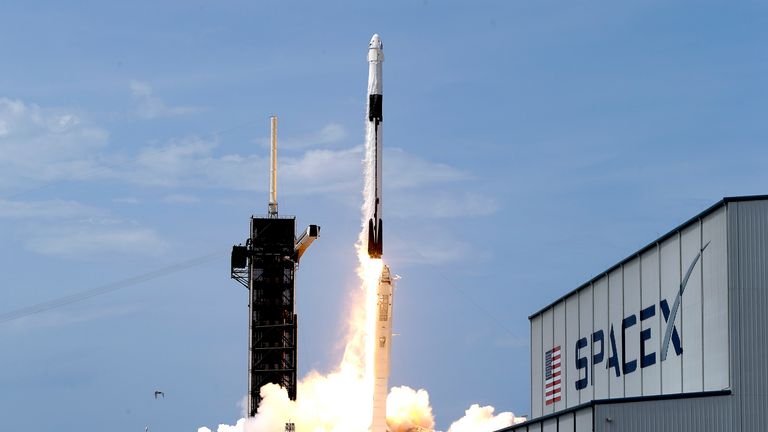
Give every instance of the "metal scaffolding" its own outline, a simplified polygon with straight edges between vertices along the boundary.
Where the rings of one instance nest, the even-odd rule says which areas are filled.
[[[249,236],[244,245],[233,245],[231,260],[231,277],[249,290],[248,391],[248,415],[254,417],[261,402],[260,389],[266,384],[273,383],[285,388],[291,401],[296,399],[297,367],[297,316],[295,312],[295,296],[294,275],[301,257],[319,234],[319,226],[311,225],[296,239],[295,234],[295,217],[282,218],[278,216],[277,193],[277,116],[271,116],[271,149],[270,194],[267,217],[251,217]]]
[[[289,398],[295,401],[297,376],[297,316],[295,312],[295,292],[294,277],[300,256],[319,233],[319,227],[312,225],[297,240],[294,235],[295,229],[295,219],[274,217],[264,218],[251,217],[251,234],[245,246],[234,246],[232,254],[231,276],[249,289],[249,367],[248,390],[248,414],[254,416],[261,401],[260,390],[263,385],[270,383],[278,384],[287,390]]]

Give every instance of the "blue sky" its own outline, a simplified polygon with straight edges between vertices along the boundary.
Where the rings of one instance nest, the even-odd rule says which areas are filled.
[[[359,229],[368,39],[377,31],[385,44],[385,219],[387,223],[387,258],[400,280],[395,303],[392,384],[428,389],[439,428],[444,429],[474,402],[521,414],[529,413],[528,315],[726,195],[767,194],[768,6],[760,1],[504,2],[139,2],[124,3],[17,2],[0,6],[0,50],[4,58],[0,81],[0,314],[217,252],[219,259],[55,310],[0,324],[0,422],[2,430],[142,430],[190,430],[240,418],[239,402],[246,390],[246,291],[229,278],[228,247],[245,239],[249,214],[266,212],[268,115],[280,114],[280,213],[296,215],[299,225],[320,224],[322,238],[309,250],[297,276],[301,376],[311,369],[328,371],[338,364],[350,293],[358,287],[353,246]],[[156,388],[166,391],[165,400],[152,399]]]

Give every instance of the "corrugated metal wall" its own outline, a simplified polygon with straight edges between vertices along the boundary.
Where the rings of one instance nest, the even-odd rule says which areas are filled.
[[[711,396],[699,398],[648,401],[599,405],[594,407],[594,432],[600,432],[710,432],[717,432],[733,430],[729,426],[732,415],[731,396]],[[761,431],[765,429],[744,429],[744,431]]]
[[[745,429],[735,426],[741,423],[733,421],[739,416],[732,395],[686,398],[612,403],[598,402],[594,405],[537,422],[504,430],[511,432],[673,432],[716,432],[741,431],[758,432],[766,429],[749,420],[744,423]]]
[[[586,407],[576,411],[568,412],[564,414],[538,422],[517,427],[513,427],[505,430],[511,432],[592,432],[592,407]]]
[[[731,202],[728,208],[729,232],[729,257],[731,296],[731,320],[732,344],[731,349],[732,379],[734,395],[735,415],[733,419],[733,430],[746,431],[759,431],[768,430],[768,313],[768,201]]]

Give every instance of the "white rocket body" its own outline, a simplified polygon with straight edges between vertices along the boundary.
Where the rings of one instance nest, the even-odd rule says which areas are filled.
[[[374,203],[373,212],[368,221],[368,256],[373,259],[381,259],[383,251],[382,198],[382,138],[383,134],[382,97],[382,67],[384,58],[382,41],[375,33],[369,44],[368,56],[369,68],[367,118],[366,130],[369,143],[373,146],[371,155],[374,159]],[[383,266],[377,287],[377,301],[375,330],[373,336],[374,351],[373,364],[374,381],[371,432],[388,432],[386,406],[390,365],[392,330],[392,313],[393,283],[388,266]]]
[[[382,197],[382,166],[383,122],[382,108],[383,102],[383,76],[382,69],[384,58],[382,42],[378,35],[374,34],[369,44],[368,57],[369,67],[367,121],[367,133],[374,138],[375,178],[375,198],[373,216],[369,219],[368,232],[368,253],[370,258],[381,258],[383,251]]]
[[[371,427],[371,432],[387,432],[386,413],[386,403],[388,392],[388,380],[390,369],[390,361],[392,330],[392,317],[393,283],[388,266],[384,266],[377,287],[377,303],[374,339],[374,378],[373,411]]]

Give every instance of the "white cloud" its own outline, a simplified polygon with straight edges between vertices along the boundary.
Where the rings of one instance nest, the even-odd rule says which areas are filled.
[[[268,191],[269,157],[267,150],[252,154],[224,154],[216,141],[190,137],[141,148],[133,157],[110,152],[107,147],[109,133],[72,111],[46,109],[17,100],[0,98],[0,187],[18,190],[41,183],[54,183],[58,181],[105,181],[161,189],[161,199],[168,203],[189,204],[200,201],[202,190]],[[108,221],[109,213],[71,201],[55,200],[35,202],[17,202],[0,200],[0,218],[14,220],[28,237],[26,247],[36,252],[69,257],[96,256],[105,251],[124,254],[162,254],[168,246],[155,231],[118,220]],[[447,164],[431,161],[400,148],[386,147],[384,164],[386,193],[393,192],[385,201],[392,217],[426,219],[486,215],[495,212],[499,206],[494,199],[481,191],[467,190],[466,182],[472,180],[468,173]],[[341,125],[330,124],[315,133],[302,137],[292,144],[297,150],[280,153],[279,195],[332,194],[357,207],[362,186],[363,147],[358,146],[347,148],[306,148],[312,145],[330,145],[344,140],[346,133]],[[469,245],[442,233],[436,239],[424,237],[412,245],[402,244],[401,256],[411,262],[434,263],[453,262],[467,256]],[[152,89],[140,82],[133,82],[134,94],[146,101],[153,101]],[[62,221],[57,228],[40,227],[29,221],[57,217]],[[136,197],[113,198],[114,203],[138,204]]]
[[[167,252],[168,246],[154,230],[138,226],[129,222],[113,217],[105,210],[73,201],[57,200],[31,201],[14,201],[0,199],[0,219],[10,221],[4,225],[24,238],[23,243],[27,249],[40,254],[53,255],[69,258],[86,258],[102,256],[105,252],[111,255],[117,254],[144,255],[155,256]],[[57,224],[51,225],[50,220],[55,220]]]
[[[120,204],[137,204],[140,202],[138,198],[134,197],[117,197],[119,198],[114,198],[113,197],[112,202]]]
[[[437,190],[427,189],[429,190],[404,191],[393,196],[388,203],[388,214],[400,218],[447,218],[491,215],[497,211],[499,207],[498,203],[494,198],[479,192]]]
[[[0,187],[12,188],[27,187],[31,181],[84,180],[104,176],[105,167],[99,157],[99,152],[107,145],[108,133],[103,129],[93,125],[70,112],[42,109],[36,105],[6,98],[0,98]]]
[[[197,187],[265,191],[268,187],[269,155],[217,154],[218,143],[194,137],[173,140],[163,145],[145,147],[133,158],[105,152],[109,136],[107,132],[73,113],[59,110],[45,110],[35,105],[0,97],[0,186],[21,187],[33,182],[51,182],[65,180],[113,180],[136,184],[171,188],[192,186]],[[358,191],[361,186],[362,146],[340,149],[309,149],[297,155],[281,155],[279,181],[281,194]],[[445,164],[429,161],[398,148],[388,147],[385,151],[385,173],[388,189],[408,189],[469,179],[469,174]],[[341,140],[347,134],[339,124],[329,124],[309,138],[308,142],[324,145]],[[135,80],[132,84],[135,95],[145,99],[152,99],[151,87]],[[296,146],[305,146],[297,141]]]
[[[443,163],[429,161],[407,152],[400,148],[384,148],[384,171],[387,187],[398,189],[421,187],[433,184],[452,182],[470,179],[468,173]]]
[[[134,163],[126,166],[123,171],[114,175],[125,181],[150,186],[159,186],[168,188],[187,187],[218,188],[236,190],[255,190],[264,191],[268,190],[269,161],[267,155],[215,155],[216,143],[193,137],[174,141],[166,145],[142,149]],[[311,193],[359,189],[362,152],[360,148],[338,150],[310,150],[298,156],[285,156],[280,158],[279,185],[281,193]]]
[[[280,168],[281,176],[285,175],[286,186],[309,192],[315,192],[345,190],[359,190],[362,185],[361,171],[363,152],[361,147],[338,150],[311,150],[304,153],[301,157],[284,159],[284,165]]]
[[[98,215],[103,215],[105,212],[97,208],[84,205],[77,202],[60,200],[34,201],[13,201],[0,199],[0,219],[17,219],[21,220],[36,219],[66,219],[88,217],[92,217]]]
[[[79,309],[75,311],[59,310],[49,310],[44,313],[33,314],[5,323],[3,327],[12,331],[42,330],[52,328],[60,329],[65,326],[73,325],[128,315],[137,311],[136,305],[121,305],[120,306],[108,307],[101,306],[94,309]]]
[[[459,261],[474,252],[472,245],[461,240],[449,232],[442,232],[438,229],[422,226],[421,229],[410,232],[408,237],[394,236],[387,236],[385,224],[385,238],[389,240],[385,242],[385,249],[394,267],[407,265],[422,264],[439,265]]]
[[[207,187],[237,190],[250,190],[267,191],[269,182],[269,155],[243,155],[235,154],[216,156],[217,142],[191,137],[174,141],[162,146],[144,148],[138,156],[134,165],[119,175],[124,179],[135,183],[172,188],[185,186]],[[297,156],[282,156],[279,160],[279,192],[291,194],[346,191],[359,191],[362,185],[361,173],[363,150],[361,146],[343,149],[310,149]],[[388,189],[408,189],[468,179],[468,175],[464,172],[444,164],[429,161],[396,148],[385,150],[385,173]]]
[[[329,123],[319,130],[303,135],[293,137],[289,136],[284,138],[279,129],[278,134],[278,144],[279,150],[284,150],[301,149],[309,147],[326,146],[331,146],[340,142],[348,136],[346,129],[342,125],[335,123]],[[264,138],[259,140],[262,146],[269,148],[270,144],[270,138]]]
[[[201,201],[199,197],[191,194],[172,194],[164,197],[163,201],[170,204],[193,204],[198,203]]]
[[[142,184],[157,186],[174,187],[188,184],[197,178],[204,176],[204,169],[211,161],[211,150],[216,146],[216,142],[207,142],[194,137],[180,140],[175,140],[164,146],[148,147],[141,150],[133,163],[128,166],[121,176],[130,181]]]
[[[137,114],[143,118],[150,119],[183,115],[199,112],[200,108],[185,106],[170,106],[154,94],[152,87],[147,83],[135,80],[131,80],[130,85],[131,93],[137,105]]]
[[[46,255],[53,255],[68,258],[88,258],[102,256],[106,252],[112,257],[119,255],[143,255],[156,256],[165,253],[168,249],[168,244],[164,241],[151,229],[139,227],[127,227],[115,224],[104,225],[97,223],[80,223],[69,225],[60,225],[53,229],[42,229],[32,235],[26,242],[26,247],[35,252]]]

